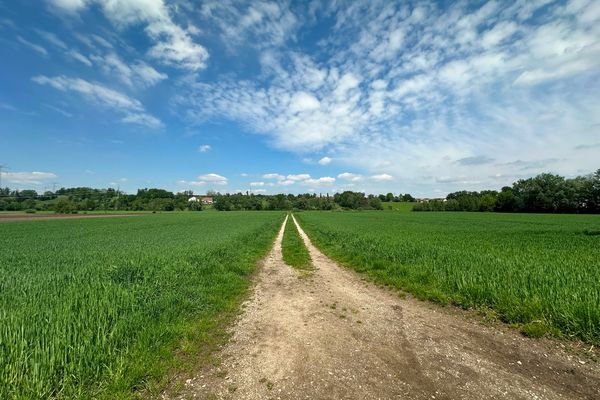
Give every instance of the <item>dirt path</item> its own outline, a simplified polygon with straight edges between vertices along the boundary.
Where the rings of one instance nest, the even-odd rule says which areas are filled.
[[[315,248],[302,230],[301,234],[310,252],[315,268],[311,276],[303,278],[294,270],[283,263],[281,254],[282,226],[273,249],[259,272],[253,296],[245,305],[243,313],[234,327],[232,340],[222,351],[222,365],[188,380],[180,398],[266,399],[600,399],[600,369],[597,363],[583,361],[561,349],[554,342],[527,339],[512,330],[486,326],[455,311],[409,298],[403,299],[391,292],[364,281],[356,274],[337,265]]]

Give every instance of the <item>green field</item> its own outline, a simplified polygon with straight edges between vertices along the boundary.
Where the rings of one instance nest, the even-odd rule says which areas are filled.
[[[198,355],[209,349],[223,332],[223,325],[237,310],[257,261],[270,247],[283,218],[282,212],[233,213],[190,213],[151,215],[137,217],[16,222],[0,223],[0,398],[129,398],[138,390],[151,390],[171,368],[181,369],[187,355],[198,362]]]
[[[413,206],[417,203],[413,202],[383,202],[382,204],[383,210],[387,211],[404,212],[408,212],[412,211]]]
[[[296,215],[299,222],[315,244],[331,257],[371,277],[376,281],[406,290],[422,298],[469,307],[482,307],[493,312],[503,321],[520,325],[525,333],[538,335],[548,331],[582,339],[600,345],[600,236],[593,234],[600,230],[600,216],[473,213],[397,213],[373,212],[351,213],[305,212]]]
[[[290,215],[286,225],[282,242],[282,253],[284,261],[286,264],[301,270],[310,270],[312,267],[310,255]]]

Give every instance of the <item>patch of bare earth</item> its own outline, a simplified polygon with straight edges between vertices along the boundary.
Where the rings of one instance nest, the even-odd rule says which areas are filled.
[[[233,328],[232,338],[222,351],[222,364],[188,380],[177,398],[240,399],[584,399],[600,399],[600,368],[596,362],[582,360],[572,353],[563,350],[556,341],[526,339],[513,330],[485,325],[456,311],[395,294],[363,280],[355,273],[337,265],[315,248],[300,227],[300,232],[310,252],[315,269],[308,278],[300,279],[297,271],[284,264],[281,253],[282,227],[272,250],[261,266],[252,297],[244,306],[244,311]]]

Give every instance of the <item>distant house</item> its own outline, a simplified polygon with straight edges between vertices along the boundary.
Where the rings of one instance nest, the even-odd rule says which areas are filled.
[[[196,195],[191,197],[188,199],[188,202],[200,202],[204,205],[212,205],[213,203],[213,197],[211,196],[200,196]]]
[[[421,198],[417,199],[417,202],[422,203],[426,203],[432,201],[438,201],[445,202],[448,200],[445,198]]]

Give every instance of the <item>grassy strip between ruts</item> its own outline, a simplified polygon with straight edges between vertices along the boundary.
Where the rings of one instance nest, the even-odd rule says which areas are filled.
[[[307,271],[312,269],[312,264],[310,255],[294,223],[292,216],[290,213],[285,229],[282,244],[282,250],[284,262],[293,267],[298,269]]]
[[[546,333],[577,338],[595,344],[600,343],[600,236],[588,234],[600,228],[600,215],[553,215],[474,213],[404,213],[367,212],[357,213],[304,212],[297,215],[298,221],[314,243],[327,255],[381,283],[409,291],[420,298],[467,307],[480,308],[489,315],[495,315],[502,321],[519,326],[524,333],[530,336],[540,336]]]
[[[88,220],[65,220],[18,222],[0,225],[0,350],[0,398],[90,398],[123,399],[156,396],[170,373],[176,375],[207,357],[212,349],[225,338],[224,327],[236,312],[247,290],[258,259],[267,253],[282,221],[282,214],[278,212],[251,213],[233,212],[229,213],[192,213],[153,215],[136,218],[100,218]]]

